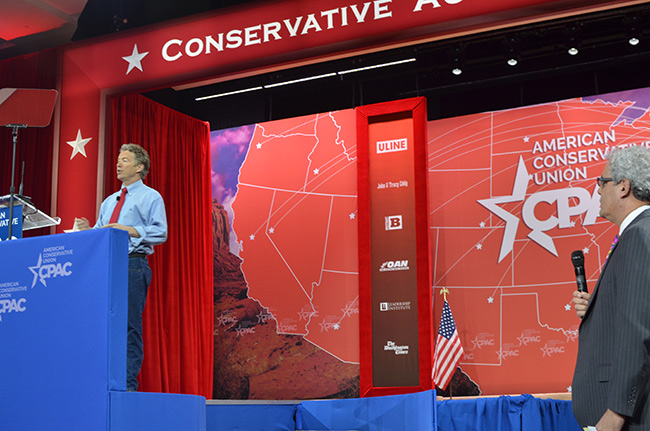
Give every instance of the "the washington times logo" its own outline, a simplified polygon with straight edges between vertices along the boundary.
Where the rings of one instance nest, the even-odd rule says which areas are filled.
[[[394,271],[409,270],[408,260],[390,260],[382,263],[379,269],[380,272],[390,271]]]
[[[408,146],[406,137],[401,139],[390,140],[384,141],[377,141],[377,154],[404,151],[408,150]]]
[[[385,219],[385,229],[386,231],[393,230],[399,230],[403,229],[402,216],[403,215],[395,215],[391,216],[386,216]]]
[[[39,253],[38,263],[34,266],[28,267],[34,276],[31,288],[35,287],[37,280],[41,282],[43,286],[47,286],[46,281],[47,279],[57,277],[66,277],[72,274],[71,268],[72,264],[71,262],[43,263],[43,255]]]
[[[386,345],[384,347],[384,351],[394,351],[395,355],[408,355],[409,351],[409,346],[407,345],[399,345],[395,342],[391,341],[387,341]]]

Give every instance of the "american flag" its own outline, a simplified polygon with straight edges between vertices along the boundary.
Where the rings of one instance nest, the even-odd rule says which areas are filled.
[[[432,372],[432,377],[436,386],[443,390],[446,388],[454,373],[458,363],[464,352],[461,344],[451,310],[447,301],[445,300],[443,307],[441,319],[436,345],[434,368]]]

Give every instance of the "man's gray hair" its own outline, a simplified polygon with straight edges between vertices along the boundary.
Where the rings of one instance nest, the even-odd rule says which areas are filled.
[[[149,172],[151,163],[150,158],[146,150],[140,146],[132,143],[124,144],[120,147],[120,152],[127,151],[133,152],[134,158],[135,166],[143,165],[143,169],[140,173],[141,178],[144,179]]]
[[[611,151],[608,157],[611,176],[616,184],[620,183],[624,179],[628,179],[630,183],[633,196],[637,199],[644,202],[650,202],[650,149],[642,146],[632,146],[624,148],[616,148]]]

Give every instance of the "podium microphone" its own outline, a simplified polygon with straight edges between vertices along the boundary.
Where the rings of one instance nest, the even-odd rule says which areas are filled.
[[[573,264],[576,277],[577,289],[578,291],[587,293],[588,291],[585,275],[584,264],[584,255],[581,250],[577,250],[572,252],[571,257],[572,264]]]

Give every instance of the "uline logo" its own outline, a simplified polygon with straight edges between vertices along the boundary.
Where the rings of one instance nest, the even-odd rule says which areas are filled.
[[[382,264],[379,269],[380,272],[390,271],[394,271],[409,270],[408,261],[409,260],[398,260],[394,261],[387,261]]]
[[[33,282],[31,287],[33,288],[38,280],[45,286],[47,286],[46,279],[59,276],[66,277],[72,274],[71,270],[69,269],[72,265],[72,262],[46,264],[42,264],[42,254],[39,254],[38,262],[36,266],[28,267],[34,276]]]
[[[402,215],[395,215],[391,216],[386,216],[385,219],[385,229],[386,231],[393,230],[400,230],[403,228],[402,219]]]
[[[408,149],[406,137],[401,139],[392,140],[384,141],[377,141],[377,154],[388,153],[392,152],[405,151]]]

